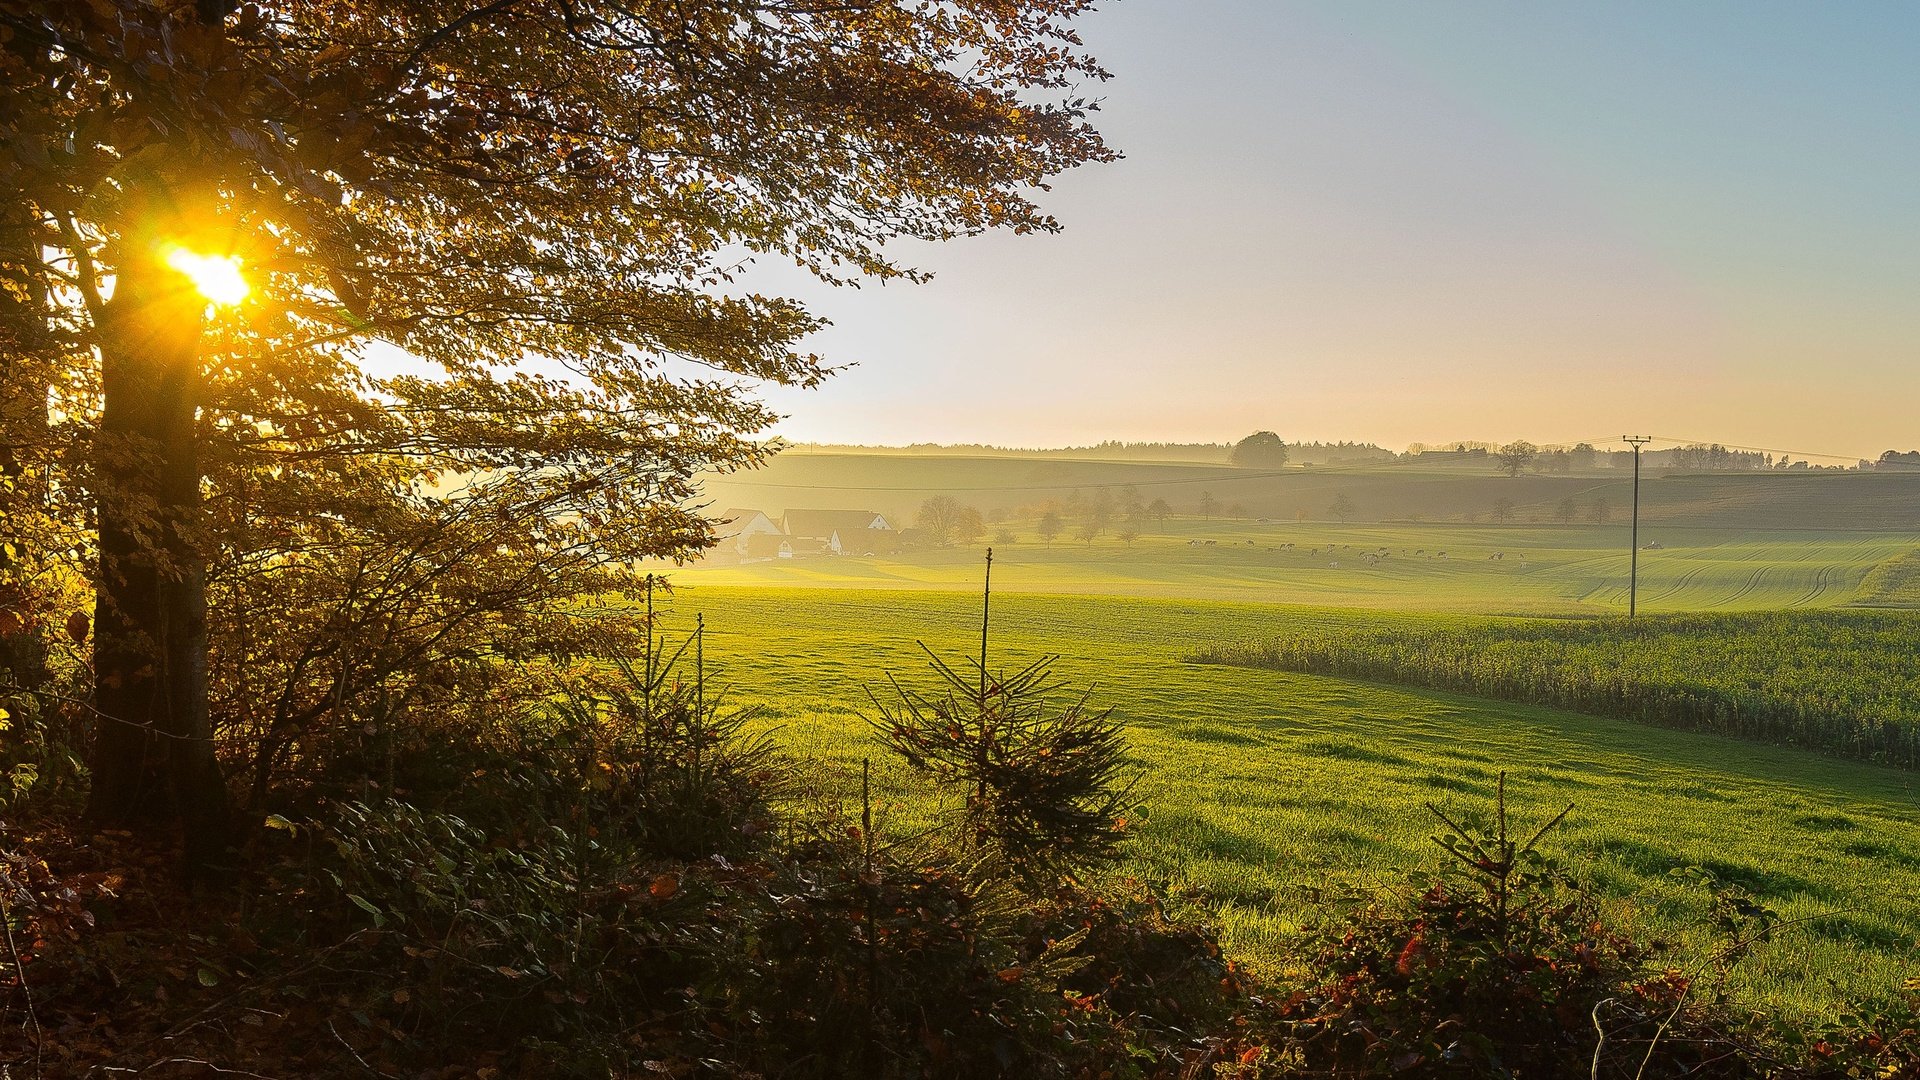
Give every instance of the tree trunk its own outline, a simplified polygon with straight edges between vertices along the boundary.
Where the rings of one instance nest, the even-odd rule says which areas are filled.
[[[231,805],[215,752],[208,709],[205,562],[199,528],[201,470],[196,425],[200,378],[198,348],[205,303],[157,263],[136,257],[118,267],[114,295],[100,318],[103,408],[95,455],[100,562],[96,596],[94,663],[96,723],[88,816],[98,825],[147,830],[179,823],[185,827],[185,854],[190,875],[217,869],[229,844]]]
[[[1,260],[22,267],[21,280],[28,283],[22,291],[0,290],[0,682],[8,682],[29,694],[41,689],[48,679],[45,627],[40,626],[33,591],[20,576],[32,563],[31,545],[37,540],[23,526],[40,516],[33,504],[43,501],[46,492],[44,472],[27,468],[35,449],[45,447],[48,420],[46,372],[35,362],[44,358],[47,314],[43,288],[26,269],[36,256],[25,206],[7,210],[0,226]]]

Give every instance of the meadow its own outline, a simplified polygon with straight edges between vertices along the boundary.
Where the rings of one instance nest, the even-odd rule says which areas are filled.
[[[1436,640],[1432,664],[1475,659],[1475,641],[1496,639],[1514,664],[1543,652],[1584,663],[1597,684],[1627,657],[1624,642],[1605,647],[1627,605],[1626,492],[1615,475],[1498,477],[1402,464],[1256,475],[1201,464],[795,454],[717,498],[722,505],[878,506],[908,525],[914,500],[941,491],[988,508],[994,556],[993,664],[1059,654],[1058,672],[1125,720],[1143,780],[1126,873],[1169,885],[1223,930],[1227,946],[1257,969],[1285,966],[1287,942],[1335,896],[1394,886],[1405,870],[1437,866],[1428,801],[1455,815],[1485,815],[1500,771],[1523,821],[1575,809],[1549,846],[1600,886],[1625,921],[1649,935],[1704,945],[1707,896],[1668,872],[1699,865],[1800,922],[1745,962],[1737,977],[1743,999],[1793,1017],[1823,1014],[1844,998],[1888,994],[1920,970],[1920,773],[1718,735],[1646,725],[1659,706],[1607,716],[1584,697],[1512,702],[1494,684],[1386,685],[1350,676],[1410,678],[1387,663],[1330,675],[1277,670],[1263,653],[1351,647],[1359,666],[1382,640],[1396,642],[1407,668]],[[1888,694],[1912,712],[1911,621],[1855,608],[1907,604],[1918,562],[1909,477],[1830,474],[1649,477],[1641,533],[1638,609],[1645,616],[1717,613],[1645,667],[1645,687],[1710,686],[1706,713],[1751,698],[1806,725],[1850,702],[1839,723],[1883,715]],[[852,799],[861,760],[873,755],[888,831],[907,836],[927,827],[936,805],[884,759],[864,723],[890,672],[908,685],[929,674],[920,641],[955,659],[977,651],[982,544],[872,556],[675,567],[675,616],[706,615],[709,646],[737,696],[809,767],[819,798]],[[1179,508],[1131,540],[1039,536],[1031,504],[1127,485]],[[1237,516],[1198,516],[1183,506],[1203,488],[1247,501]],[[1555,520],[1565,500],[1612,502],[1607,524]],[[1399,520],[1327,521],[1326,500],[1349,492],[1358,517]],[[1497,497],[1513,502],[1511,522],[1470,521]],[[1735,625],[1775,629],[1730,647],[1724,632]],[[1258,667],[1192,663],[1233,655]]]
[[[1136,833],[1124,872],[1167,883],[1221,926],[1228,946],[1257,969],[1283,966],[1285,941],[1343,890],[1393,888],[1402,870],[1437,865],[1426,801],[1459,815],[1485,816],[1498,772],[1509,773],[1509,798],[1521,820],[1543,820],[1572,801],[1575,809],[1549,848],[1596,881],[1629,924],[1649,934],[1697,944],[1707,940],[1705,895],[1668,871],[1698,864],[1801,922],[1761,948],[1737,974],[1742,998],[1792,1017],[1829,1011],[1842,997],[1890,993],[1913,974],[1920,913],[1920,774],[1780,748],[1551,709],[1345,679],[1189,663],[1182,658],[1195,645],[1339,632],[1356,624],[1354,612],[1196,599],[1022,594],[1019,568],[996,565],[993,664],[1059,653],[1058,673],[1125,720],[1142,775]],[[917,590],[727,588],[685,575],[670,607],[676,626],[706,616],[708,657],[720,665],[737,704],[753,705],[827,799],[852,799],[861,758],[875,757],[881,827],[905,836],[925,826],[934,805],[882,757],[864,722],[890,671],[910,686],[930,683],[919,641],[956,658],[978,649],[978,595]],[[1363,616],[1369,624],[1418,626],[1432,616],[1380,611]]]
[[[1005,525],[1017,542],[993,544],[1008,590],[1172,597],[1380,609],[1551,615],[1604,614],[1626,610],[1628,557],[1625,526],[1495,525],[1233,521],[1180,517],[1148,525],[1137,540],[1125,544],[1109,534],[1090,543],[1062,538],[1045,544],[1027,521]],[[1914,549],[1917,535],[1910,531],[1719,529],[1642,526],[1642,542],[1662,545],[1640,553],[1639,610],[1649,613],[1817,608],[1861,601],[1862,583],[1876,567]],[[674,572],[686,583],[759,587],[966,590],[979,580],[978,545],[907,552],[895,557],[775,560],[734,566],[694,565]]]

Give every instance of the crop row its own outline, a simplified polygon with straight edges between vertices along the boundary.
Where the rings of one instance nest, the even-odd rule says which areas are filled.
[[[1261,641],[1209,645],[1188,656],[1196,662],[1239,665],[1394,682],[1794,746],[1910,768],[1920,768],[1920,615],[1908,612],[1829,611],[1753,613],[1581,621],[1454,619],[1359,625]]]

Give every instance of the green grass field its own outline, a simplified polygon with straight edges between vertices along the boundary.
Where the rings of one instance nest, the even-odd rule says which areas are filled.
[[[1197,643],[1256,639],[1350,625],[1354,613],[1182,598],[1022,595],[1033,562],[996,565],[995,663],[1013,664],[1042,653],[1060,653],[1059,672],[1124,718],[1143,773],[1143,810],[1127,870],[1172,884],[1209,908],[1231,947],[1258,968],[1280,965],[1284,937],[1315,915],[1314,889],[1391,885],[1397,869],[1436,865],[1424,801],[1469,814],[1484,814],[1498,770],[1508,770],[1510,798],[1522,819],[1543,819],[1571,800],[1577,808],[1551,847],[1600,883],[1626,918],[1648,933],[1697,941],[1704,899],[1666,873],[1696,863],[1744,886],[1791,918],[1812,918],[1766,946],[1742,968],[1743,994],[1793,1016],[1829,1010],[1843,996],[1889,992],[1914,974],[1920,905],[1920,775],[1762,745],[1550,710],[1332,678],[1190,664],[1179,658]],[[824,791],[848,797],[862,756],[878,753],[861,720],[866,691],[882,692],[888,670],[910,682],[926,674],[915,640],[956,655],[978,648],[978,596],[931,591],[963,582],[970,559],[926,569],[944,575],[909,589],[718,587],[719,574],[682,574],[672,612],[684,627],[702,612],[710,629],[707,650],[742,703],[755,703]],[[919,827],[930,806],[887,761],[877,760],[883,823],[898,834]],[[1732,545],[1703,565],[1738,564],[1745,545]],[[1386,622],[1431,618],[1380,611],[1365,618]],[[1106,567],[1097,579],[1112,586],[1119,571]]]
[[[1346,679],[1185,663],[1200,646],[1450,624],[1455,615],[1591,617],[1620,615],[1627,604],[1627,491],[1617,476],[1502,477],[1402,466],[1239,478],[1215,465],[796,454],[714,496],[720,506],[875,507],[906,524],[920,497],[944,493],[1008,516],[1013,542],[995,541],[995,663],[1059,653],[1059,673],[1118,710],[1142,768],[1142,809],[1127,871],[1172,884],[1210,912],[1233,949],[1259,969],[1284,964],[1283,942],[1317,911],[1315,895],[1391,884],[1400,870],[1436,865],[1427,800],[1462,814],[1484,814],[1501,769],[1522,818],[1544,818],[1571,801],[1577,808],[1552,847],[1603,887],[1624,916],[1648,934],[1701,942],[1706,899],[1667,871],[1700,864],[1802,922],[1745,963],[1742,993],[1793,1016],[1827,1011],[1843,997],[1886,993],[1920,971],[1920,775],[1796,750],[1542,708]],[[928,674],[916,640],[961,656],[977,648],[981,544],[883,557],[814,558],[672,569],[677,615],[706,614],[710,646],[741,701],[756,704],[828,797],[849,798],[861,757],[879,753],[861,718],[890,671],[910,681]],[[1830,473],[1652,477],[1645,489],[1639,592],[1642,613],[1807,611],[1913,603],[1920,479]],[[1177,515],[1123,544],[1111,532],[1091,542],[1036,537],[1033,506],[1127,484],[1186,513],[1202,489],[1247,513],[1236,521]],[[885,820],[897,835],[923,828],[932,805],[890,762],[876,759]],[[1550,525],[1567,499],[1610,504],[1612,524]],[[1319,521],[1334,496],[1348,495],[1356,522]],[[1513,524],[1478,524],[1497,497],[1514,503]]]
[[[1504,526],[1229,522],[1175,517],[1128,545],[1108,535],[1089,543],[1060,538],[1049,546],[1034,536],[1030,522],[1012,526],[1019,542],[994,546],[1006,590],[1031,593],[1097,593],[1387,609],[1554,615],[1624,611],[1627,601],[1627,530],[1622,526]],[[1645,526],[1641,538],[1662,547],[1640,552],[1641,611],[1765,610],[1832,606],[1861,600],[1861,583],[1877,565],[1913,550],[1920,536],[1908,531],[1716,530]],[[674,576],[691,584],[774,587],[957,590],[978,581],[981,551],[976,547],[915,551],[891,558],[848,557],[781,560],[733,566],[692,566]],[[1386,551],[1376,562],[1366,554]]]

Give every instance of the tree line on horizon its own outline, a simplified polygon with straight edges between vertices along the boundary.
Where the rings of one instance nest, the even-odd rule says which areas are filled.
[[[806,442],[788,444],[787,450],[802,453],[858,453],[910,456],[965,455],[1015,457],[1087,457],[1115,460],[1217,463],[1260,468],[1338,464],[1459,461],[1464,463],[1489,462],[1502,471],[1552,473],[1631,468],[1632,450],[1601,448],[1584,441],[1568,445],[1462,440],[1439,444],[1415,442],[1400,452],[1367,441],[1284,441],[1275,431],[1261,430],[1234,442],[1195,442],[1105,440],[1091,444],[1054,447],[1026,447],[1006,444],[925,442],[900,445]],[[1920,450],[1887,450],[1875,459],[1860,459],[1851,464],[1817,464],[1804,456],[1730,447],[1720,443],[1698,442],[1640,452],[1644,469],[1687,472],[1822,471],[1889,471],[1920,470]]]

